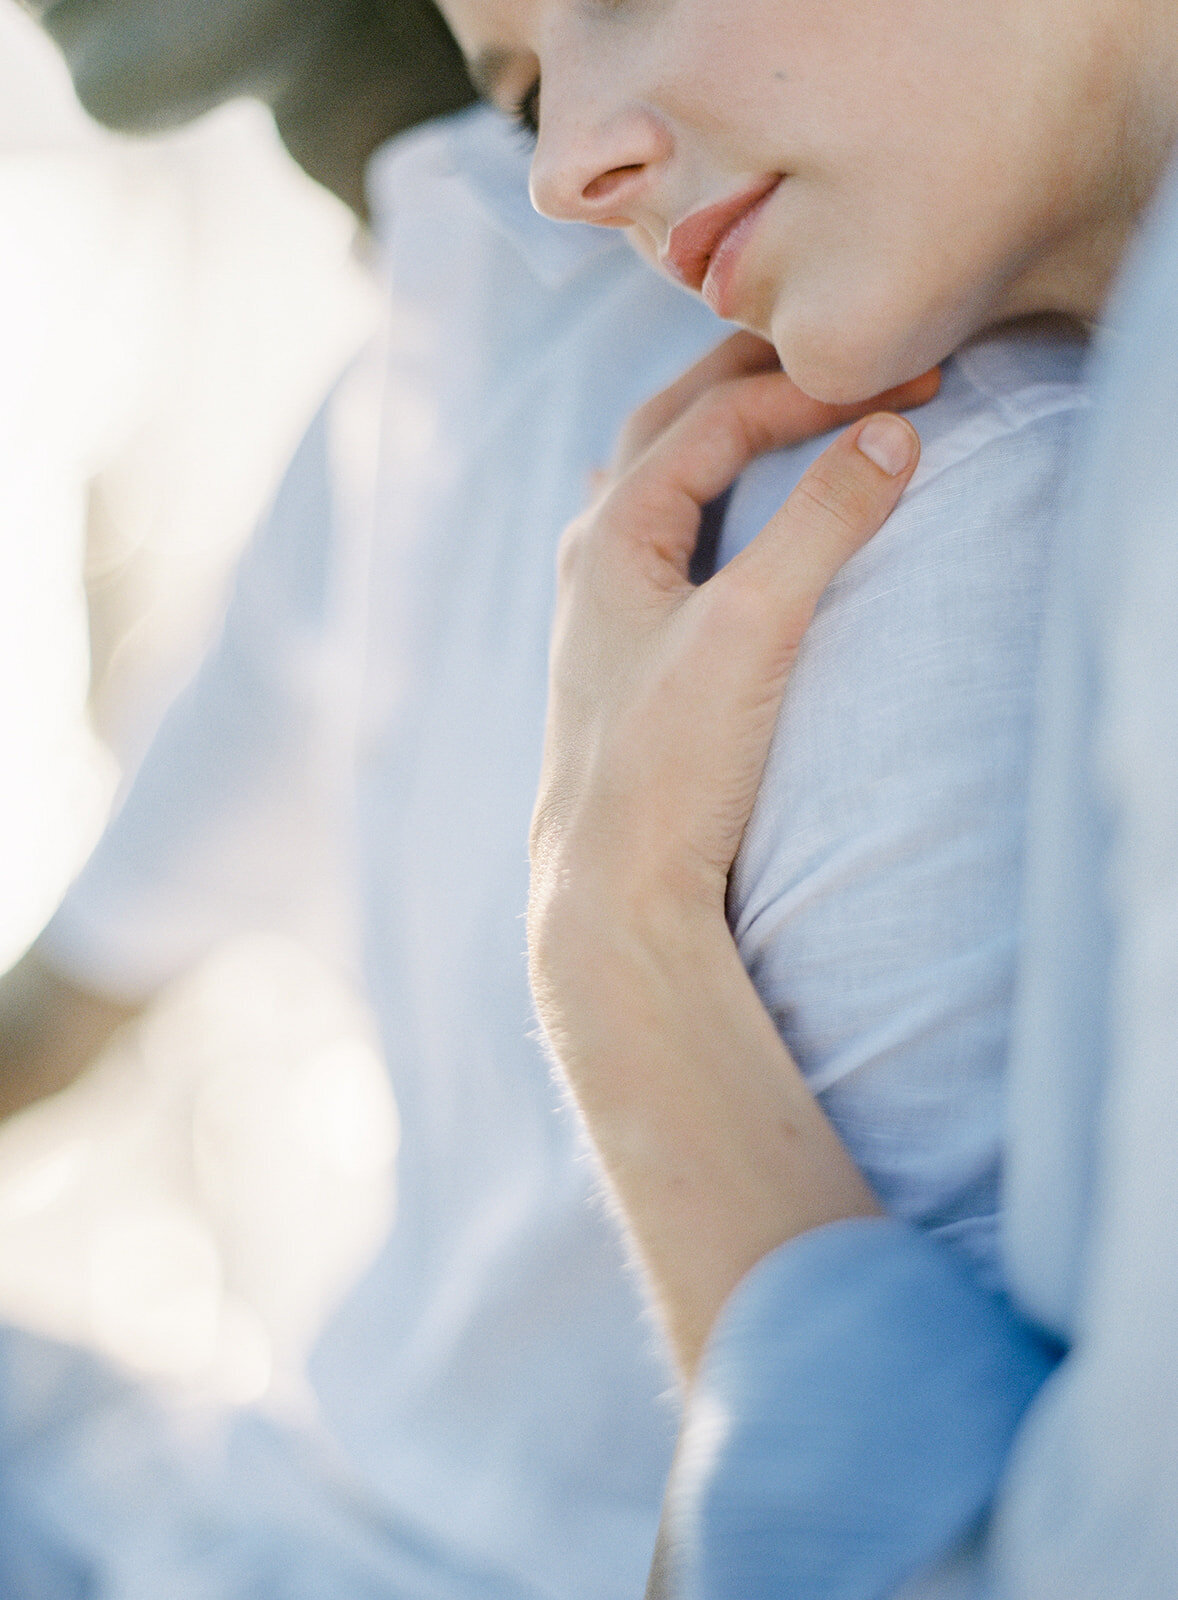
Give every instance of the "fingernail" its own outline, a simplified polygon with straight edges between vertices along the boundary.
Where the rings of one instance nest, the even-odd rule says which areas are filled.
[[[909,425],[896,416],[879,415],[870,418],[861,430],[856,441],[858,449],[889,476],[897,476],[911,464],[915,451],[915,436]]]

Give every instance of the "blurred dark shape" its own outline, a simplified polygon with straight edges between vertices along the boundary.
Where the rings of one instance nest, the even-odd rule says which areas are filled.
[[[287,149],[307,171],[363,215],[363,167],[374,150],[393,135],[424,120],[464,107],[475,98],[460,54],[432,0],[26,0],[64,53],[80,100],[94,118],[119,132],[149,133],[175,127],[237,95],[257,96],[271,107]]]

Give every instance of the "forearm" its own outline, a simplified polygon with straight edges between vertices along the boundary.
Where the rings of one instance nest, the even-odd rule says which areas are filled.
[[[719,911],[692,913],[656,894],[636,904],[632,881],[579,867],[573,847],[561,870],[541,877],[562,886],[533,906],[532,950],[538,1006],[648,1274],[686,1381],[685,1431],[646,1600],[685,1594],[715,1600],[838,1592],[873,1600],[951,1552],[995,1493],[1019,1421],[1059,1353],[944,1246],[880,1215],[874,1199],[786,1052],[746,973]]]
[[[875,1199],[800,1076],[747,976],[722,917],[648,905],[639,913],[608,896],[580,892],[545,907],[532,921],[533,978],[539,1010],[556,1056],[574,1094],[650,1279],[682,1371],[690,1380],[718,1312],[741,1279],[767,1252],[826,1221],[879,1214]]]

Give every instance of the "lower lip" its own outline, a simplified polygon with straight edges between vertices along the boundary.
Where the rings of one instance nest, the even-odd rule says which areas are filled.
[[[711,257],[701,288],[702,297],[718,316],[725,320],[732,320],[732,285],[743,250],[764,209],[776,193],[779,185],[775,185],[745,213],[736,222],[723,236]]]

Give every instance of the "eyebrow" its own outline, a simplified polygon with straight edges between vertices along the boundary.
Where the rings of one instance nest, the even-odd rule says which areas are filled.
[[[512,62],[511,52],[500,48],[493,47],[484,50],[467,62],[468,72],[477,91],[485,100],[493,100],[503,77]]]

